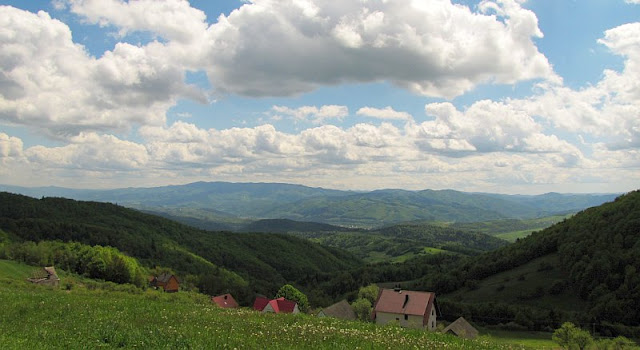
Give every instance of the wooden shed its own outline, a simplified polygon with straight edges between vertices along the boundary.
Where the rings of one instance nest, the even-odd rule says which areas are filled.
[[[166,292],[179,292],[179,285],[180,281],[174,274],[164,273],[159,276],[153,277],[150,281],[150,286],[157,288],[162,288]]]

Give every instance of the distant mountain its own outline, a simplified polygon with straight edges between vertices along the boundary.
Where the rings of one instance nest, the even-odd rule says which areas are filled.
[[[111,202],[130,207],[164,213],[174,218],[184,217],[199,227],[223,227],[231,223],[230,228],[238,227],[232,222],[242,219],[285,219],[308,222],[316,222],[340,226],[365,227],[380,227],[404,222],[419,221],[473,222],[516,218],[535,218],[560,213],[573,212],[614,199],[616,195],[569,194],[549,194],[537,196],[515,196],[492,194],[468,193],[449,190],[433,191],[380,190],[369,192],[341,191],[287,184],[263,183],[198,182],[193,184],[147,188],[130,188],[110,190],[75,190],[52,187],[36,188],[24,188],[12,186],[0,186],[1,190],[38,197],[47,196],[59,196],[81,200]]]

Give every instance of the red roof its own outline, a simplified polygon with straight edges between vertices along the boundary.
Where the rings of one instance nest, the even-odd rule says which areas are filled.
[[[264,297],[257,297],[255,301],[253,306],[254,310],[263,311],[268,304],[275,313],[291,313],[294,311],[297,304],[295,301],[288,300],[283,297],[276,299],[270,300]]]
[[[225,295],[221,295],[213,297],[212,298],[212,302],[223,308],[237,308],[239,305],[231,295],[232,294],[223,294]]]
[[[283,297],[276,299],[270,301],[269,303],[273,309],[275,313],[291,313],[294,311],[297,304],[294,301],[288,300]]]
[[[262,311],[266,306],[269,302],[269,299],[265,297],[257,296],[254,302],[253,309],[255,310]]]
[[[423,292],[387,289],[382,289],[374,308],[375,312],[382,312],[399,314],[418,315],[424,315],[431,311],[435,297],[435,293]]]

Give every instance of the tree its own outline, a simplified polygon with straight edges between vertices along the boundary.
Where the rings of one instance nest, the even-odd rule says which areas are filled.
[[[276,294],[276,298],[284,297],[285,299],[295,301],[298,305],[299,309],[303,312],[307,312],[309,308],[309,304],[307,296],[297,289],[290,284],[286,284],[281,287]]]
[[[361,298],[366,299],[371,303],[369,304],[373,305],[377,299],[379,292],[379,287],[375,284],[371,284],[368,286],[359,288],[358,296],[359,300]]]
[[[359,298],[351,304],[358,319],[364,321],[368,321],[371,319],[372,303],[367,299],[363,298]]]
[[[593,340],[590,334],[586,331],[577,327],[571,322],[566,322],[561,325],[561,327],[554,332],[552,336],[553,341],[557,342],[562,348],[568,349],[573,345],[577,346],[580,350],[584,350]]]
[[[573,343],[577,345],[580,350],[584,350],[593,340],[591,336],[588,331],[578,328],[576,328],[576,330],[573,335]]]
[[[566,322],[561,325],[561,327],[555,330],[552,336],[552,340],[559,344],[563,349],[569,349],[572,341],[572,336],[576,329],[575,325],[570,322]]]

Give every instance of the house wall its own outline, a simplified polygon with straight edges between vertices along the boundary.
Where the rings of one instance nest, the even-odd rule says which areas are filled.
[[[434,331],[436,330],[437,322],[437,316],[435,311],[435,307],[432,305],[430,312],[430,313],[427,318],[427,322],[424,328],[430,331]]]
[[[376,324],[381,325],[385,325],[391,322],[397,322],[400,326],[410,328],[423,328],[423,321],[424,319],[422,315],[408,315],[405,321],[405,314],[400,314],[381,312],[376,312]]]
[[[272,306],[271,304],[267,304],[263,310],[261,311],[264,313],[265,313],[269,312],[274,313],[275,311]]]

